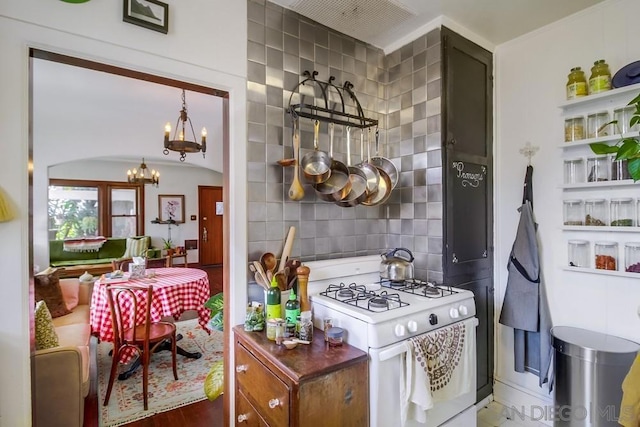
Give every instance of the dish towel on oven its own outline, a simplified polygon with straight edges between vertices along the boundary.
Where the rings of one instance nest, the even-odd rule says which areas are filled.
[[[427,420],[427,411],[433,407],[437,402],[453,399],[465,393],[470,392],[476,375],[475,351],[475,333],[470,333],[471,328],[475,328],[476,318],[471,318],[426,334],[419,337],[410,338],[407,342],[407,350],[405,354],[404,369],[401,375],[401,417],[403,426],[411,420],[424,424]]]

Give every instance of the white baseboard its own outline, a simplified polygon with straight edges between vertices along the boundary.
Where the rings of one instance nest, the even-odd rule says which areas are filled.
[[[499,381],[495,381],[493,389],[493,400],[505,406],[505,416],[518,422],[522,416],[524,416],[545,424],[549,426],[553,426],[553,396],[545,397],[534,394],[514,384],[509,384]]]

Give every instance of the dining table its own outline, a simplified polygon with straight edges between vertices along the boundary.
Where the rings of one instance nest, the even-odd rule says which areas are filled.
[[[111,313],[108,303],[106,285],[111,283],[143,285],[147,284],[153,286],[151,309],[151,321],[156,322],[169,316],[178,321],[183,313],[188,310],[195,310],[198,315],[198,322],[205,331],[209,332],[207,325],[210,319],[210,311],[204,305],[210,296],[210,290],[208,276],[206,272],[200,269],[171,267],[165,268],[147,269],[144,277],[132,279],[127,275],[119,279],[111,279],[104,275],[99,278],[94,284],[91,302],[90,321],[92,332],[101,341],[114,341]],[[196,352],[190,353],[178,346],[178,353],[189,358],[198,358],[202,355]],[[135,351],[125,353],[120,363],[129,363],[135,356]],[[126,379],[130,374],[121,375],[119,379]],[[144,307],[138,307],[139,312]],[[141,317],[142,312],[136,314]]]

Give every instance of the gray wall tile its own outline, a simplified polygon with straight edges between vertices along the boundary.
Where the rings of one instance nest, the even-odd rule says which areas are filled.
[[[293,254],[304,261],[381,253],[385,248],[401,246],[415,252],[417,276],[424,279],[441,276],[442,230],[442,176],[440,133],[441,107],[440,32],[436,29],[387,55],[380,50],[264,0],[248,0],[248,67],[247,100],[248,121],[249,245],[250,256],[256,257],[265,250],[278,251],[290,225],[298,228]],[[336,86],[351,81],[366,116],[379,120],[380,141],[378,154],[389,158],[399,170],[399,183],[383,206],[343,208],[316,198],[311,186],[305,184],[305,198],[301,201],[290,201],[286,195],[293,176],[293,168],[282,168],[275,163],[278,159],[291,157],[291,122],[286,111],[290,102],[324,103],[314,85],[301,86],[297,92],[291,92],[302,79],[304,70],[319,72],[317,79],[325,82],[333,75]],[[336,126],[333,157],[346,162],[346,139],[342,127]],[[301,156],[312,149],[312,124],[310,120],[301,120]],[[352,162],[357,164],[366,153],[359,146],[359,132],[353,132]],[[323,122],[320,138],[320,148],[328,151],[328,132]],[[357,114],[355,104],[346,102],[346,112]],[[338,93],[329,93],[330,106],[339,99]],[[371,154],[377,154],[372,143]],[[365,140],[374,139],[367,133]]]

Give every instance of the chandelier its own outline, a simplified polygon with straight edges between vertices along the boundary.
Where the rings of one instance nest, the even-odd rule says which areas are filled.
[[[204,127],[201,132],[201,144],[197,144],[195,134],[191,120],[188,116],[187,111],[187,107],[185,97],[185,91],[183,88],[182,93],[182,108],[180,114],[176,123],[176,127],[173,135],[173,139],[170,139],[171,129],[171,123],[165,124],[164,143],[164,147],[163,154],[169,155],[169,150],[179,152],[180,154],[180,161],[184,162],[187,153],[193,153],[202,151],[204,158],[206,150],[206,137],[207,133]],[[190,129],[192,135],[191,140],[187,139],[187,131]]]
[[[143,158],[141,163],[139,167],[132,170],[127,170],[128,183],[143,184],[151,184],[158,188],[159,182],[159,172],[155,170],[151,170],[150,176],[148,176],[147,167]]]

